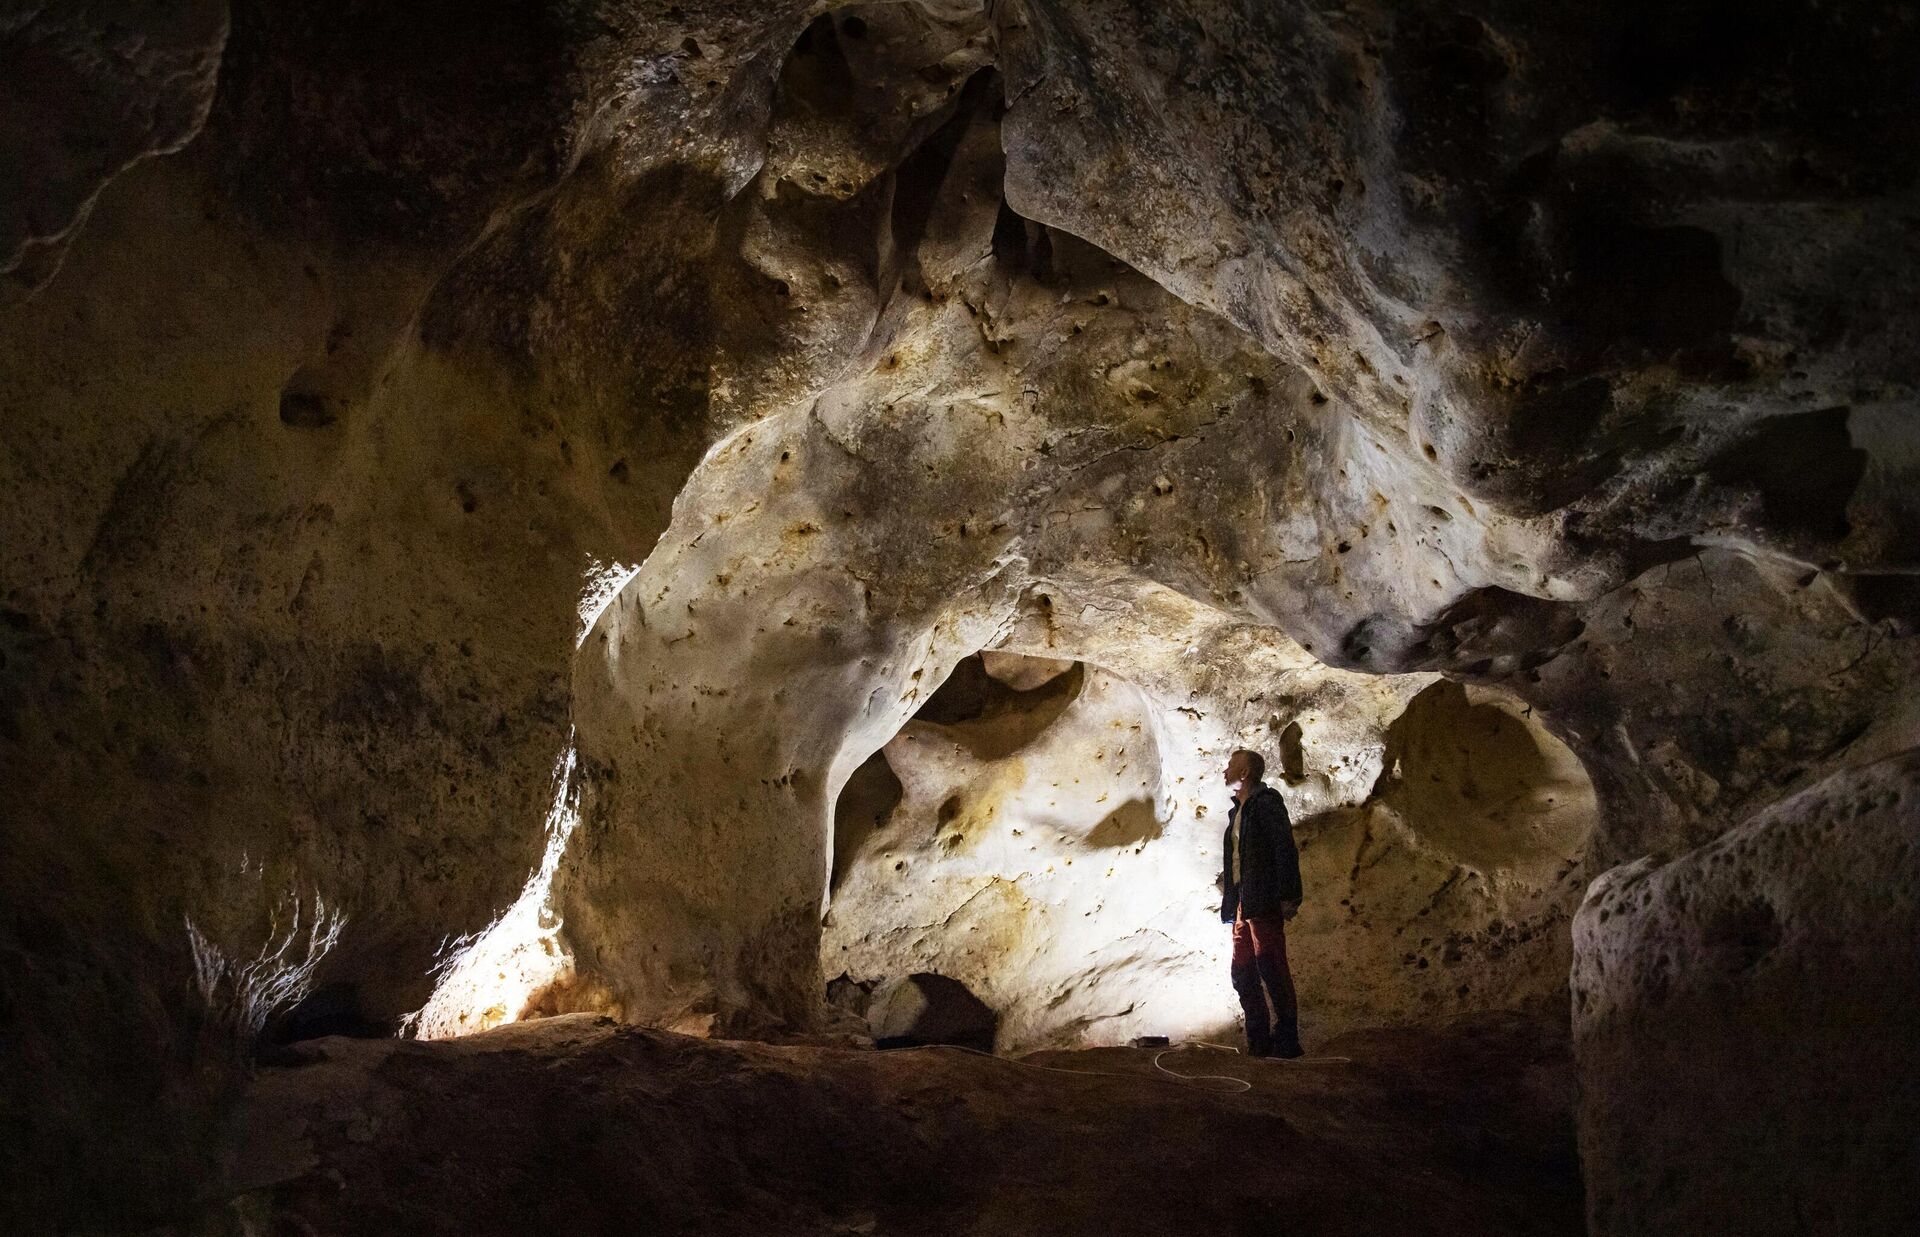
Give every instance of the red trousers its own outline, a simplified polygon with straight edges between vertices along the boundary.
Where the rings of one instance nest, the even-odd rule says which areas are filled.
[[[1256,1056],[1274,1052],[1298,1052],[1297,1000],[1287,960],[1284,918],[1277,914],[1238,921],[1233,926],[1232,981],[1244,1009],[1249,1048]]]

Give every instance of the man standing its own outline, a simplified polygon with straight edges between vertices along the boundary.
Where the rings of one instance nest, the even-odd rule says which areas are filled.
[[[1253,1056],[1295,1058],[1304,1054],[1298,1038],[1296,997],[1286,955],[1285,922],[1296,913],[1303,895],[1298,856],[1287,809],[1279,792],[1263,783],[1264,759],[1248,749],[1234,751],[1223,774],[1235,797],[1225,837],[1221,912],[1223,921],[1233,924],[1232,980],[1243,1007],[1250,1050]]]

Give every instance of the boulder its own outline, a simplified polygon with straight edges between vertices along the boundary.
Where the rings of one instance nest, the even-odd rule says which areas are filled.
[[[957,980],[925,972],[883,983],[874,993],[867,1015],[877,1046],[884,1048],[946,1044],[989,1053],[993,1047],[997,1019],[994,1013]]]
[[[1920,1036],[1920,749],[1866,767],[1839,772],[1700,849],[1664,864],[1650,858],[1608,872],[1594,883],[1574,924],[1573,1014],[1581,1097],[1579,1115],[1591,1230],[1597,1237],[1665,1232],[1705,1234],[1884,1233],[1920,1231],[1920,1074],[1912,1055]]]

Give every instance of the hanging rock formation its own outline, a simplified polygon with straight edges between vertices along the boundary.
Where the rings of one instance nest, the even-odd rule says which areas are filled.
[[[8,1198],[66,1225],[158,1225],[195,1205],[251,1054],[318,1021],[392,1030],[453,973],[424,1030],[584,1008],[683,1031],[779,1035],[826,1026],[824,981],[944,972],[997,1001],[1003,1044],[1087,1044],[1230,1019],[1211,891],[1229,749],[1265,749],[1294,813],[1312,895],[1295,928],[1308,1018],[1328,1029],[1489,1008],[1555,1006],[1572,963],[1592,1225],[1785,1232],[1792,1209],[1719,1207],[1749,1161],[1798,1186],[1808,1224],[1872,1224],[1891,1214],[1846,1155],[1817,1171],[1773,1116],[1742,1135],[1662,1124],[1683,1053],[1732,1061],[1715,1019],[1736,1010],[1765,1069],[1727,1119],[1791,1112],[1824,1087],[1879,1122],[1917,1119],[1844,1028],[1912,1028],[1912,960],[1890,951],[1831,967],[1812,907],[1868,939],[1912,939],[1901,836],[1920,610],[1916,194],[1920,25],[1879,5],[1636,0],[1589,11],[1495,3],[1323,6],[1296,1],[557,4],[100,0],[0,10],[0,778],[8,789],[0,890]],[[979,713],[934,707],[978,673]]]

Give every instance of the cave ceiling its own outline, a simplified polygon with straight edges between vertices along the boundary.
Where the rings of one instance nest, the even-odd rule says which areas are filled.
[[[556,759],[572,833],[544,866],[582,1004],[747,1031],[813,1018],[836,864],[835,802],[885,748],[914,820],[1005,769],[903,753],[937,687],[979,650],[1076,666],[1084,716],[1137,727],[1167,759],[1136,791],[1149,816],[1193,818],[1214,756],[1240,743],[1304,750],[1299,801],[1344,847],[1401,829],[1429,868],[1507,872],[1511,838],[1448,835],[1419,791],[1394,786],[1395,759],[1471,716],[1594,797],[1584,828],[1529,850],[1541,920],[1563,930],[1581,877],[1701,845],[1832,772],[1912,746],[1920,542],[1916,436],[1920,27],[1871,6],[1027,0],[896,3],[98,3],[0,8],[1,96],[33,111],[0,145],[0,467],[6,758],[19,777],[9,881],[42,890],[22,934],[72,934],[91,996],[53,1001],[49,1025],[166,1020],[188,986],[127,1012],[126,976],[191,972],[182,919],[239,951],[295,899],[345,917],[325,963],[378,1019],[420,1008],[449,949],[500,918],[554,837]],[[1434,723],[1436,675],[1474,693]]]

